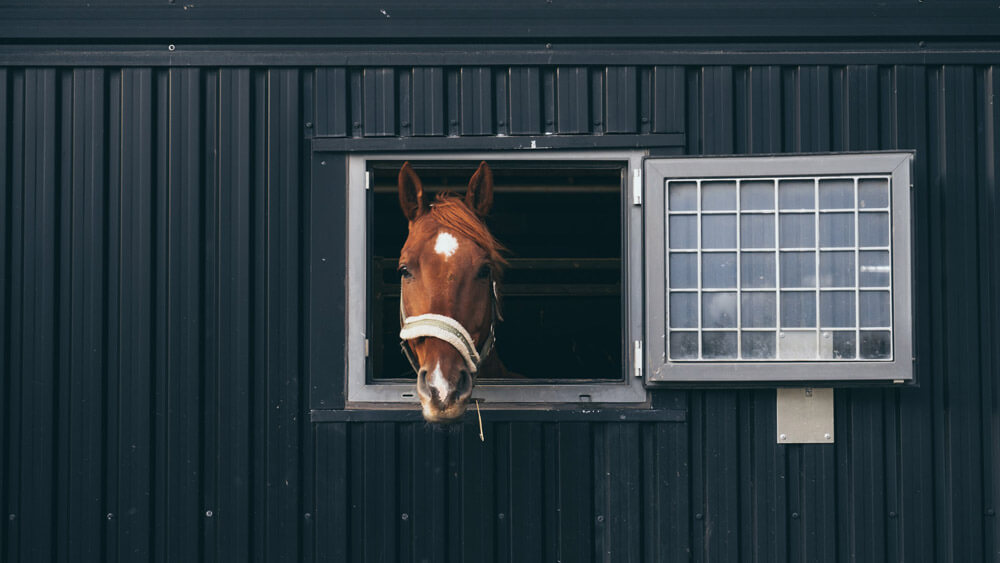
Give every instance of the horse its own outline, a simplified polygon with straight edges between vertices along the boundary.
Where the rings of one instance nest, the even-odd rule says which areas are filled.
[[[471,177],[464,198],[452,193],[441,193],[429,202],[418,176],[408,162],[403,164],[398,175],[399,206],[408,222],[408,236],[400,252],[398,267],[401,279],[400,311],[401,345],[417,376],[416,388],[425,420],[434,423],[452,423],[464,414],[476,380],[480,378],[502,378],[509,376],[494,347],[496,324],[502,320],[497,284],[507,263],[502,254],[507,251],[491,234],[484,221],[493,203],[493,174],[485,160]]]

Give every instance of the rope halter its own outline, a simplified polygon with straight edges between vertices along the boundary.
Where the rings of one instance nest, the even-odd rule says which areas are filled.
[[[419,374],[420,368],[416,355],[407,341],[419,337],[430,337],[439,339],[453,346],[462,357],[471,375],[477,374],[481,364],[492,352],[495,342],[495,326],[498,319],[503,321],[499,311],[496,283],[491,278],[491,320],[488,335],[482,347],[477,350],[474,340],[460,322],[448,316],[430,313],[410,317],[406,315],[401,291],[400,300],[400,329],[401,348],[415,373]]]

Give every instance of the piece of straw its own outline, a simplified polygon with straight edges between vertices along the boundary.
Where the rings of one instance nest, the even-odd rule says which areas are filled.
[[[485,440],[482,421],[478,400],[475,401],[477,411],[477,415],[479,424],[479,434],[480,440],[484,442]]]

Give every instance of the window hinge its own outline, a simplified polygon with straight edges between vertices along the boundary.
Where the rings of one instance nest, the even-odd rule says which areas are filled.
[[[642,377],[642,366],[643,362],[642,351],[642,341],[637,339],[634,343],[634,377]]]
[[[364,348],[365,356],[366,358],[370,356],[370,340],[367,338],[365,338],[364,343]]]
[[[366,171],[365,174],[365,189],[370,191],[371,187],[371,175],[370,171]]]
[[[642,205],[642,178],[641,171],[638,167],[633,170],[633,183],[632,187],[633,205]]]

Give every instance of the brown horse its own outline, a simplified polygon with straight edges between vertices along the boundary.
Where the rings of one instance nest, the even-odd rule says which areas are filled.
[[[495,325],[500,319],[496,282],[506,263],[501,253],[504,249],[492,236],[483,221],[493,202],[493,177],[489,166],[483,161],[472,176],[464,199],[452,194],[440,194],[429,203],[420,180],[407,161],[400,169],[398,180],[400,206],[409,223],[408,237],[400,253],[399,270],[401,277],[400,322],[403,347],[417,375],[417,390],[425,419],[431,422],[452,422],[464,413],[477,377],[505,377],[507,373],[493,346]]]

